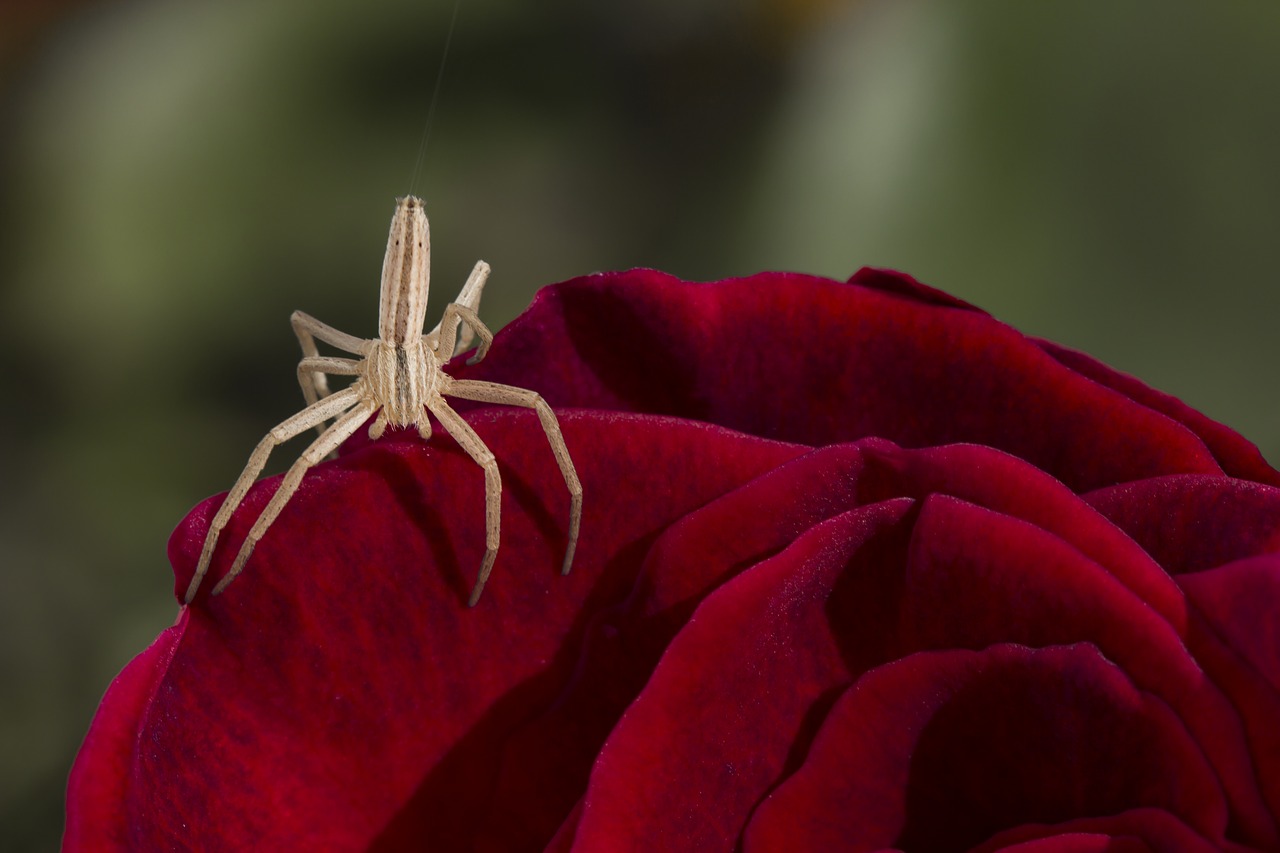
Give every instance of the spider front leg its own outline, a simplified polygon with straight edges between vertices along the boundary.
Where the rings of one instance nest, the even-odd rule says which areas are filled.
[[[378,405],[371,401],[364,401],[340,417],[311,445],[287,471],[277,490],[248,533],[229,571],[212,590],[214,595],[221,593],[234,578],[242,571],[254,548],[298,488],[306,472],[320,462],[351,436],[376,409]]]
[[[298,370],[298,381],[308,406],[331,394],[325,373],[337,374],[342,371],[320,369],[304,371],[302,364],[320,357],[316,343],[317,338],[329,345],[349,353],[362,356],[366,353],[369,342],[337,330],[301,311],[295,311],[291,316],[290,321],[304,356]],[[316,426],[319,433],[323,433],[325,427],[321,424]],[[344,362],[349,360],[337,359]]]
[[[490,266],[485,261],[478,261],[453,303],[469,308],[478,315],[484,287],[490,272]],[[470,348],[476,334],[469,325],[463,325],[455,347],[450,352],[452,358],[452,353],[463,352]],[[442,322],[438,323],[432,331],[423,337],[430,350],[438,353]]]
[[[252,453],[244,470],[229,492],[210,525],[198,564],[185,596],[185,603],[191,602],[208,570],[219,535],[263,469],[271,451],[278,445],[345,411],[358,401],[360,395],[356,389],[346,389],[314,403],[278,425],[266,435]]]
[[[447,363],[453,356],[455,351],[453,343],[457,335],[458,326],[463,322],[479,336],[481,342],[475,354],[466,361],[468,365],[476,364],[484,358],[492,344],[493,335],[473,309],[457,303],[451,303],[446,307],[442,321],[437,358],[441,364]]]
[[[582,504],[582,487],[562,436],[556,416],[544,399],[536,392],[502,384],[473,380],[456,380],[451,378],[442,386],[441,393],[460,398],[482,402],[518,406],[534,409],[538,416],[570,494],[571,502],[568,544],[562,567],[562,574],[568,574],[572,564],[579,533]]]
[[[451,360],[455,352],[454,344],[460,324],[464,330],[472,330],[480,338],[481,342],[475,354],[467,360],[467,364],[472,365],[482,360],[492,344],[494,336],[472,308],[456,303],[450,303],[446,308],[442,320],[437,355],[438,360],[442,364]]]
[[[443,399],[437,397],[427,404],[429,411],[437,417],[443,427],[484,471],[485,477],[486,511],[486,550],[478,577],[468,602],[469,607],[477,603],[494,564],[500,540],[501,480],[495,457],[467,422],[462,419]]]
[[[327,375],[337,375],[358,376],[361,371],[361,362],[354,359],[320,356],[308,356],[300,360],[297,370],[298,381],[308,405],[313,404],[319,400],[330,395],[327,383]],[[322,422],[316,425],[317,432],[322,435],[326,428],[326,423]]]

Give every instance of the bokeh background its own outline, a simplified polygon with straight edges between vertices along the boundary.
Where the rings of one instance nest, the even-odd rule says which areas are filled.
[[[412,189],[426,198],[433,223],[435,318],[478,257],[494,266],[484,314],[494,329],[516,316],[538,286],[596,270],[653,265],[689,279],[718,279],[775,267],[845,278],[863,264],[895,266],[980,305],[1023,329],[1088,351],[1232,425],[1280,460],[1276,319],[1280,306],[1280,4],[1046,0],[622,0],[612,3],[461,0],[421,175],[411,181],[454,1],[222,0],[5,0],[0,7],[0,525],[0,846],[13,851],[52,849],[59,841],[66,772],[106,684],[177,612],[164,548],[171,529],[195,502],[229,486],[265,430],[301,407],[288,314],[299,307],[355,335],[375,334],[378,275],[393,198]]]

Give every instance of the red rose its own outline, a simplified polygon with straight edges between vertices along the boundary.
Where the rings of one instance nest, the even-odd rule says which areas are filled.
[[[970,306],[894,273],[864,269],[849,284],[785,273],[694,285],[651,271],[593,276],[549,288],[497,340],[487,361],[454,373],[537,389],[556,407],[586,493],[581,537],[572,575],[557,572],[566,537],[564,484],[532,412],[478,407],[467,418],[499,458],[505,483],[502,548],[483,600],[468,610],[467,592],[484,547],[483,476],[442,431],[426,444],[414,433],[351,441],[341,459],[315,468],[225,595],[199,597],[110,687],[70,776],[67,849],[690,850],[1007,850],[1031,851],[1280,849],[1280,524],[1280,477],[1238,434],[1080,354],[1025,337]],[[185,591],[218,497],[194,509],[169,544],[177,593]],[[256,486],[225,533],[211,573],[220,576],[276,481]]]

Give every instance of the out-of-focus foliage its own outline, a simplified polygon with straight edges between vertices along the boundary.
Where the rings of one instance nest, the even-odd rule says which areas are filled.
[[[393,198],[412,190],[426,198],[434,227],[435,316],[479,257],[494,265],[484,315],[495,328],[519,312],[537,286],[592,270],[654,265],[685,277],[718,278],[778,267],[844,277],[863,264],[894,265],[983,306],[1022,328],[1087,350],[1241,429],[1274,459],[1280,456],[1280,422],[1273,399],[1280,291],[1270,283],[1280,260],[1280,52],[1280,6],[1212,3],[1158,11],[1148,2],[1014,4],[956,0],[544,3],[462,0],[421,176],[411,179],[453,3],[290,0],[65,3],[60,19],[29,4],[5,6],[0,119],[0,355],[7,369],[0,440],[0,792],[0,834],[12,849],[48,849],[60,833],[63,781],[73,753],[109,677],[171,619],[175,609],[163,546],[170,529],[199,498],[228,487],[261,434],[300,407],[288,313],[298,307],[359,336],[374,333],[378,270]]]

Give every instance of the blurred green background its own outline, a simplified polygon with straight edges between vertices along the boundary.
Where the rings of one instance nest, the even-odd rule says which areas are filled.
[[[1225,421],[1280,459],[1276,269],[1280,267],[1280,4],[934,0],[625,0],[613,3],[462,1],[418,191],[433,221],[435,315],[479,257],[494,266],[484,314],[495,329],[519,312],[539,286],[586,272],[646,265],[698,280],[778,268],[845,277],[864,264],[895,266],[978,304],[1025,330],[1084,349]],[[296,307],[362,337],[375,334],[378,275],[393,198],[408,192],[453,1],[173,0],[8,0],[0,9],[0,349],[6,381],[0,443],[0,847],[13,851],[51,849],[60,837],[65,776],[105,685],[177,612],[164,548],[171,529],[200,498],[228,488],[264,431],[301,407],[288,314]]]

